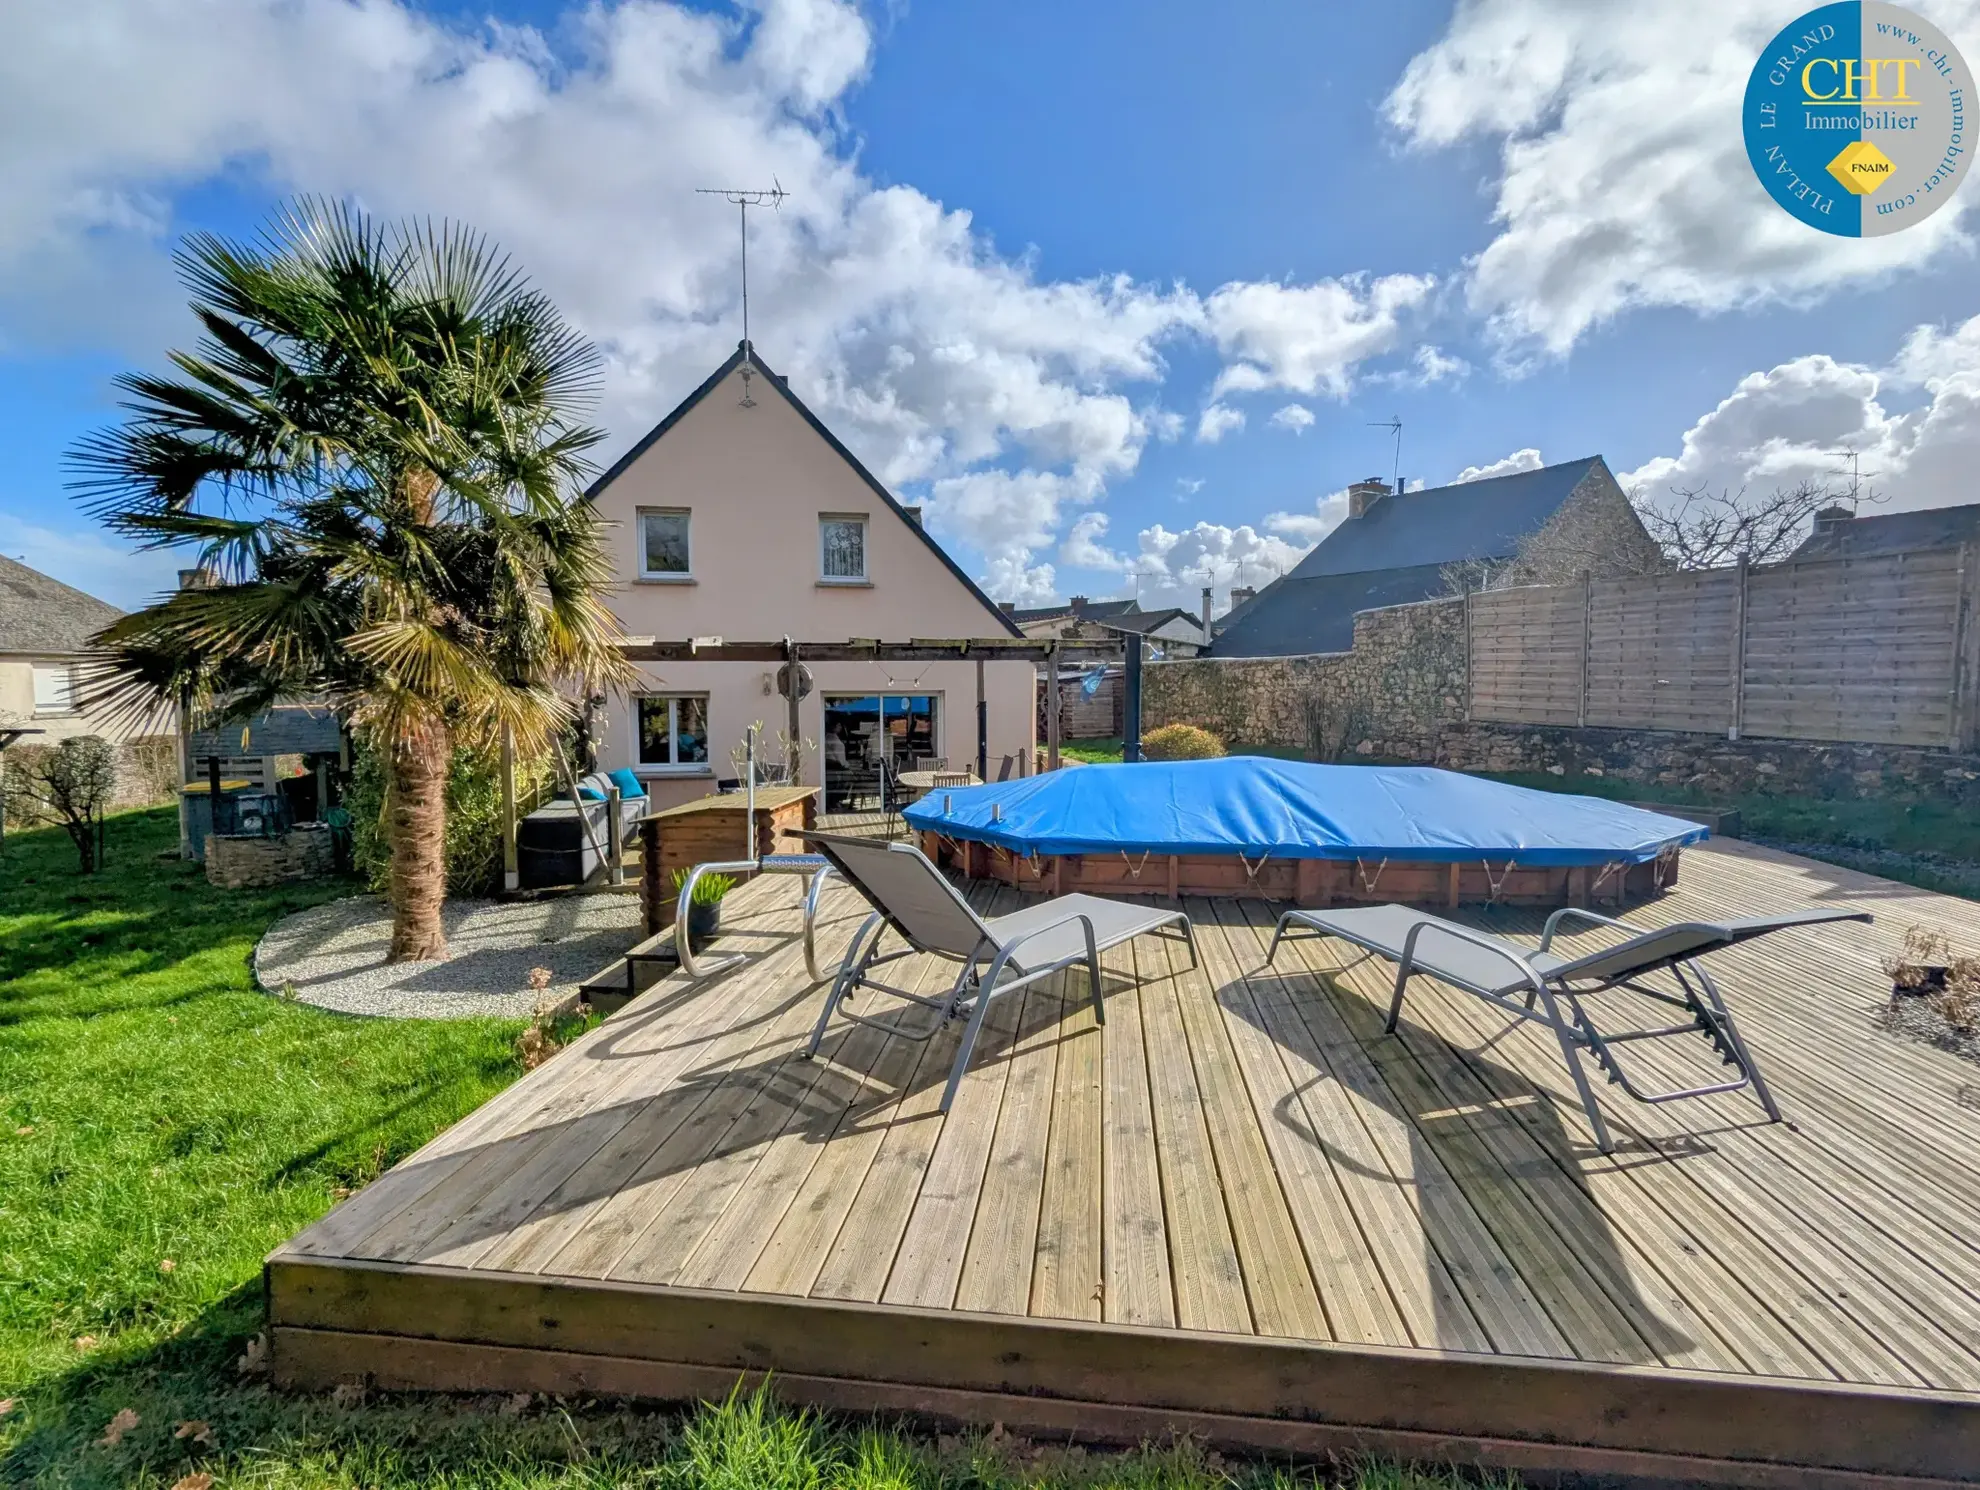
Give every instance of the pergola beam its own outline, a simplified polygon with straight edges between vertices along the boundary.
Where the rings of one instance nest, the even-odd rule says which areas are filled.
[[[1035,663],[1123,660],[1125,647],[1119,642],[1077,642],[1048,639],[985,638],[919,639],[895,642],[856,638],[841,642],[731,642],[714,638],[664,642],[651,637],[628,637],[619,645],[624,657],[633,662],[787,662],[794,644],[806,663],[861,661],[1023,661]]]

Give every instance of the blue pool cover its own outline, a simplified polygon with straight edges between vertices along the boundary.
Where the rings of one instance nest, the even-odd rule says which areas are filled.
[[[1511,859],[1535,867],[1649,861],[1666,847],[1697,842],[1709,835],[1702,825],[1601,799],[1533,790],[1437,769],[1313,764],[1240,756],[1216,760],[1084,766],[999,784],[935,790],[905,811],[912,828],[995,845],[1025,856],[1129,852],[1412,861]]]

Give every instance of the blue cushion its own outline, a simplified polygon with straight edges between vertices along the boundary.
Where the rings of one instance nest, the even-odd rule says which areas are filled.
[[[646,796],[645,788],[635,773],[629,768],[618,768],[609,773],[610,779],[618,788],[623,799],[642,798]]]
[[[577,789],[577,793],[580,800],[601,802],[606,800],[605,794],[593,787],[586,785],[580,785]]]

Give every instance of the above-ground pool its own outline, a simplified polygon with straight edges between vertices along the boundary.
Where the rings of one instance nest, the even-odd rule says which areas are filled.
[[[1537,791],[1436,769],[1310,764],[1255,757],[1216,760],[1085,766],[995,785],[937,789],[905,812],[929,855],[973,878],[992,878],[1052,893],[1257,895],[1309,905],[1359,902],[1568,904],[1623,900],[1656,893],[1675,882],[1679,848],[1708,836],[1702,825],[1606,800]]]

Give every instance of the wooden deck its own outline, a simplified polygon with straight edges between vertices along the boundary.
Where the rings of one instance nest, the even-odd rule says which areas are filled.
[[[1692,851],[1679,890],[1628,913],[1639,923],[1830,904],[1869,908],[1879,921],[1782,936],[1715,958],[1723,986],[1790,1122],[1771,1126],[1745,1093],[1656,1107],[1605,1098],[1623,1148],[1598,1154],[1554,1047],[1477,1001],[1420,982],[1398,1039],[1380,1035],[1386,973],[1303,942],[1261,969],[1273,909],[1255,901],[1189,902],[1206,965],[1154,939],[1112,954],[1104,1030],[1072,986],[1044,985],[999,1006],[952,1113],[935,1112],[955,1036],[917,1045],[839,1026],[816,1062],[799,1058],[822,995],[802,975],[793,881],[757,881],[731,898],[724,944],[763,954],[744,970],[698,988],[671,979],[392,1170],[270,1257],[266,1276],[276,1371],[282,1381],[681,1397],[724,1393],[741,1372],[770,1371],[792,1399],[1121,1439],[1189,1430],[1223,1442],[1302,1453],[1362,1450],[1561,1472],[1773,1486],[1963,1480],[1980,1465],[1980,1068],[1879,1027],[1889,987],[1877,964],[1913,922],[1939,924],[1962,950],[1980,951],[1980,906],[1730,841]],[[1704,1042],[1693,1051],[1631,1047],[1661,1077],[1704,1072]],[[840,887],[824,945],[836,949],[864,907]],[[1498,911],[1468,918],[1499,932],[1536,933],[1538,914]],[[1016,899],[985,888],[986,911]]]

